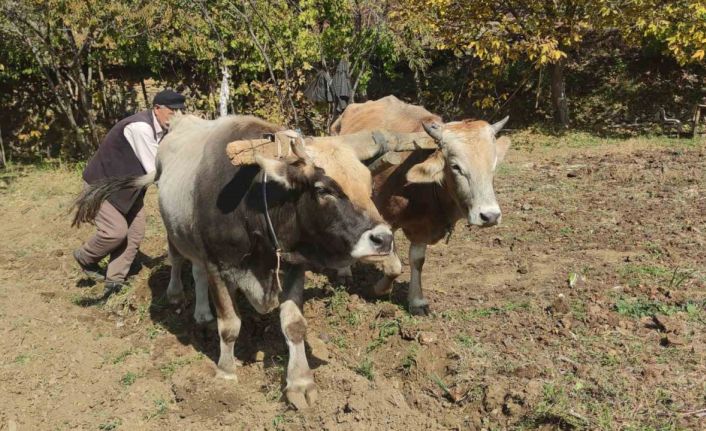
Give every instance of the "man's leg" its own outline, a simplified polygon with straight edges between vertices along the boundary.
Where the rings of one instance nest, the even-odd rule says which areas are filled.
[[[143,207],[129,222],[126,241],[124,241],[115,249],[111,253],[106,275],[106,283],[122,283],[125,279],[145,234],[146,215]]]
[[[120,246],[126,239],[128,232],[128,224],[123,214],[107,201],[103,202],[95,219],[96,233],[84,244],[74,252],[74,256],[77,261],[86,274],[95,279],[99,276],[97,263],[107,255]]]

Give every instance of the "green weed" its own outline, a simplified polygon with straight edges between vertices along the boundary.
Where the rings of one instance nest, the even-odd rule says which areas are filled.
[[[355,368],[355,372],[361,375],[371,381],[375,380],[374,379],[374,372],[372,360],[367,357]]]
[[[110,421],[103,423],[98,426],[99,431],[113,431],[117,429],[121,424],[122,426],[122,420],[120,419],[114,419]]]
[[[699,304],[691,301],[678,305],[670,305],[654,300],[649,300],[645,298],[633,298],[629,299],[620,297],[616,302],[613,309],[620,314],[635,318],[639,318],[649,316],[653,316],[658,314],[669,315],[682,311],[686,312],[690,317],[695,319],[699,315],[704,304]]]
[[[164,377],[170,377],[179,369],[187,365],[189,365],[203,358],[203,354],[199,353],[199,354],[189,357],[183,358],[179,358],[171,361],[161,366],[160,370]]]
[[[168,403],[164,398],[159,398],[154,400],[154,406],[155,410],[146,416],[146,420],[150,420],[158,417],[163,415],[167,412],[168,408]]]
[[[401,364],[401,368],[404,374],[409,375],[414,367],[417,365],[417,361],[418,349],[416,345],[413,345],[409,350],[403,359]]]
[[[376,349],[385,343],[386,339],[391,336],[399,334],[399,322],[396,320],[387,320],[382,322],[374,324],[379,330],[378,335],[374,340],[370,342],[366,349],[368,353]]]
[[[331,343],[333,344],[340,349],[344,349],[348,347],[346,338],[344,336],[340,335],[331,338]]]
[[[138,376],[136,373],[131,372],[127,372],[120,380],[121,384],[124,386],[131,386],[136,380]]]
[[[30,359],[30,355],[26,354],[21,354],[15,357],[13,362],[17,364],[21,364],[23,365],[28,363]]]
[[[137,351],[131,348],[131,349],[126,350],[117,355],[112,361],[112,364],[118,364],[124,362],[127,357],[137,353]]]

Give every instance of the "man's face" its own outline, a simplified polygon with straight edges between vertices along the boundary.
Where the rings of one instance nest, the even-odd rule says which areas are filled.
[[[154,109],[154,113],[157,120],[162,128],[166,130],[169,128],[170,119],[172,118],[176,111],[166,106],[156,105]]]

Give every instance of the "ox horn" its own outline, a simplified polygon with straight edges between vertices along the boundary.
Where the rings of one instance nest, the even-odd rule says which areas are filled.
[[[506,116],[501,120],[491,125],[493,129],[495,134],[497,134],[505,125],[508,121],[510,116]]]
[[[442,136],[442,125],[441,125],[435,121],[429,122],[422,122],[422,126],[424,130],[429,136],[433,138],[437,145],[441,146],[443,141]]]
[[[291,149],[295,156],[309,164],[314,163],[311,157],[308,153],[304,144],[304,140],[301,136],[297,135],[296,137],[291,140]]]

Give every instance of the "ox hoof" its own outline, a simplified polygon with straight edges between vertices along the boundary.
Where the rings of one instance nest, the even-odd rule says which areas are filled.
[[[430,309],[428,304],[424,303],[425,304],[410,304],[409,309],[410,314],[417,316],[426,316],[430,314]]]
[[[214,317],[210,310],[200,310],[202,311],[196,310],[194,313],[194,319],[196,324],[203,326],[207,325],[215,320]]]
[[[237,360],[231,360],[227,364],[223,364],[219,363],[216,373],[216,377],[227,380],[237,381],[236,369],[243,364],[242,362]]]
[[[318,390],[315,383],[311,380],[310,382],[302,385],[295,385],[286,390],[286,395],[289,402],[298,410],[305,410],[313,406],[316,402],[318,398]]]
[[[167,296],[168,300],[171,305],[181,305],[185,300],[185,296],[183,291],[179,292],[170,292],[168,289],[167,294]]]
[[[228,372],[218,368],[216,372],[216,377],[222,379],[237,382],[237,376],[235,372]]]

